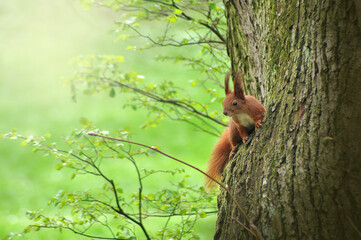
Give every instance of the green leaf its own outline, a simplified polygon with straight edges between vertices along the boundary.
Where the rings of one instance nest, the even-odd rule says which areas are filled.
[[[60,170],[64,167],[62,163],[60,163],[55,166],[55,170]]]
[[[129,73],[125,73],[127,74],[124,74],[124,78],[126,81],[130,81],[130,77]]]
[[[119,55],[115,57],[116,61],[119,62],[124,62],[124,57]]]
[[[116,42],[120,40],[126,41],[130,36],[131,35],[124,34],[122,35],[121,35],[113,41]]]
[[[202,212],[198,215],[202,218],[203,218],[207,217],[207,213],[206,212]]]
[[[183,11],[179,9],[176,9],[174,12],[174,14],[179,15],[183,13]]]
[[[168,20],[169,22],[174,23],[178,20],[176,16],[174,15],[173,15],[169,17]]]
[[[151,199],[151,200],[155,198],[155,195],[153,193],[149,193],[147,197],[149,198],[147,199]]]
[[[187,209],[181,209],[180,214],[181,215],[186,215],[187,213]]]
[[[90,10],[93,5],[93,0],[80,0],[81,6],[86,10]]]
[[[32,149],[32,152],[37,152],[39,149],[39,147],[36,147]]]
[[[146,86],[147,90],[151,90],[155,88],[157,86],[155,84],[151,83]]]
[[[87,119],[88,118],[82,117],[80,119],[80,125],[85,127],[89,127],[91,124],[91,122]]]
[[[198,79],[193,80],[189,81],[191,82],[191,86],[194,87],[195,87],[198,81]]]
[[[115,97],[116,93],[114,88],[111,88],[109,94],[110,97],[113,98]]]

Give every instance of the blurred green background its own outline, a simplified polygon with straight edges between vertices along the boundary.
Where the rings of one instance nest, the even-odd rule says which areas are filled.
[[[164,151],[204,169],[213,145],[217,139],[204,133],[196,131],[192,127],[182,123],[164,120],[157,128],[143,130],[138,127],[146,120],[146,113],[123,108],[121,97],[109,98],[107,93],[90,96],[79,95],[76,103],[71,100],[69,86],[64,86],[61,79],[72,74],[74,67],[69,64],[70,60],[77,55],[96,54],[117,54],[125,56],[124,71],[134,71],[146,77],[146,81],[161,81],[171,78],[176,82],[184,82],[198,77],[196,72],[171,63],[160,63],[152,60],[161,51],[185,51],[184,49],[160,48],[142,52],[125,49],[129,43],[116,42],[114,21],[118,16],[109,9],[96,7],[85,11],[77,1],[65,0],[50,1],[42,0],[26,1],[22,0],[0,1],[0,133],[10,132],[14,128],[24,135],[43,135],[51,132],[51,140],[58,142],[76,128],[80,128],[79,119],[84,116],[100,129],[113,130],[128,126],[134,134],[133,140],[151,145],[157,145]],[[83,189],[88,187],[90,183],[70,180],[71,171],[55,171],[56,160],[31,151],[31,147],[22,147],[19,142],[0,139],[0,238],[11,232],[21,232],[28,222],[25,216],[25,211],[49,208],[46,203],[61,189]],[[55,230],[44,230],[26,235],[24,239],[83,239],[65,231],[61,233]],[[215,223],[215,216],[202,220],[195,230],[201,234],[201,239],[212,239]],[[184,167],[191,178],[192,183],[203,184],[203,176],[190,169],[168,160],[162,160],[163,168]],[[192,93],[196,98],[198,93]],[[151,184],[156,186],[158,182]]]

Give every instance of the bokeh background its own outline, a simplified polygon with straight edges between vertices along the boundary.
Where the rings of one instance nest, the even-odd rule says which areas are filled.
[[[159,146],[164,151],[204,169],[213,145],[217,139],[183,123],[163,120],[157,128],[140,129],[147,116],[145,112],[123,108],[121,95],[111,99],[106,93],[89,96],[80,94],[75,103],[71,98],[69,86],[65,86],[62,79],[72,74],[75,67],[69,64],[70,60],[78,55],[97,54],[106,54],[121,55],[125,57],[124,71],[134,71],[146,77],[146,81],[155,82],[170,79],[177,82],[185,82],[197,78],[199,73],[173,63],[159,63],[153,59],[161,52],[173,54],[185,49],[159,48],[141,52],[126,49],[129,44],[116,40],[114,21],[119,17],[109,9],[97,7],[87,10],[81,7],[78,1],[66,0],[49,1],[45,0],[26,1],[22,0],[0,1],[0,133],[6,133],[15,128],[23,135],[38,135],[51,134],[51,140],[58,142],[76,128],[80,128],[80,118],[85,117],[100,129],[114,130],[128,126],[134,135],[133,139],[146,144]],[[47,202],[60,190],[84,189],[90,186],[86,179],[75,181],[70,180],[71,171],[55,171],[54,166],[58,163],[53,158],[45,157],[40,153],[31,153],[31,147],[21,146],[19,142],[0,139],[0,238],[11,232],[21,232],[29,222],[24,215],[27,210],[48,209]],[[65,231],[61,233],[55,230],[42,230],[39,232],[26,235],[24,239],[83,239]],[[201,239],[212,239],[215,223],[215,216],[202,220],[195,228],[201,235]],[[184,167],[190,176],[189,182],[203,184],[203,177],[199,173],[178,164],[164,159],[158,162],[165,168]],[[153,187],[161,184],[154,180]],[[197,98],[197,93],[191,93]],[[148,30],[154,28],[150,25]],[[135,192],[138,187],[134,185]]]

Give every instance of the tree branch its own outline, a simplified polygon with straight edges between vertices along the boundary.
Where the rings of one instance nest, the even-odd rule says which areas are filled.
[[[85,234],[84,232],[81,232],[73,228],[64,226],[56,226],[38,225],[28,225],[31,227],[35,227],[49,229],[60,229],[58,228],[66,229],[74,233],[75,234],[85,237],[95,239],[112,240],[132,240],[129,238],[120,238],[108,237],[104,237],[92,235]]]
[[[176,43],[162,43],[158,42],[149,36],[147,36],[138,31],[137,29],[128,24],[126,25],[140,36],[138,37],[140,37],[148,39],[151,43],[157,46],[165,47],[167,46],[180,47],[193,45],[206,44],[224,44],[224,42],[222,41],[213,40],[209,39],[200,39],[197,41],[193,42],[189,42],[185,43],[179,42],[173,39],[171,39],[171,40]],[[161,42],[165,42],[165,38],[164,40]],[[200,23],[200,24],[204,25],[201,23]]]
[[[111,82],[110,83],[111,86],[117,86],[127,88],[132,90],[140,94],[148,97],[158,102],[160,102],[174,105],[183,109],[187,111],[188,112],[201,116],[223,126],[228,126],[228,125],[204,113],[199,111],[192,106],[188,103],[182,101],[171,99],[165,99],[161,97],[146,91],[131,86],[120,82],[118,81],[113,81],[109,79],[106,79]]]

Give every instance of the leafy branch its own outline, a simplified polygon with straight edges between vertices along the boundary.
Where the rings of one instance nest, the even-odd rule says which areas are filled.
[[[205,176],[210,179],[226,191],[231,198],[234,203],[236,204],[237,208],[241,213],[250,226],[250,228],[247,227],[237,219],[234,219],[239,225],[251,234],[258,239],[263,240],[263,238],[258,229],[253,223],[250,219],[245,213],[243,209],[235,198],[234,196],[229,189],[228,185],[225,185],[205,172],[194,166],[190,164],[172,156],[163,152],[156,147],[143,144],[127,140],[115,138],[98,134],[90,132],[89,131],[88,135],[102,138],[107,139],[114,141],[125,142],[131,144],[136,145],[150,149],[163,155],[169,158],[185,165],[199,172]]]
[[[128,89],[142,97],[135,96],[128,99],[124,106],[128,106],[134,109],[146,108],[148,115],[148,119],[142,127],[156,126],[161,119],[168,118],[172,120],[181,121],[191,125],[197,129],[215,136],[220,136],[219,125],[226,126],[222,119],[222,115],[217,111],[209,111],[214,103],[218,103],[222,100],[213,87],[214,83],[218,87],[222,86],[218,78],[229,69],[229,61],[226,51],[226,22],[224,14],[224,7],[222,1],[176,0],[127,0],[119,1],[97,0],[93,1],[79,0],[86,9],[94,5],[110,8],[117,12],[121,13],[121,17],[116,21],[118,38],[127,41],[135,32],[137,38],[146,39],[147,43],[142,47],[128,46],[131,48],[145,50],[156,46],[165,47],[169,46],[180,47],[192,47],[187,57],[179,56],[157,56],[155,60],[166,61],[173,58],[175,62],[182,62],[193,68],[199,69],[206,77],[202,77],[192,80],[191,87],[196,86],[198,82],[204,92],[209,95],[210,103],[201,103],[183,95],[187,94],[183,89],[177,88],[172,81],[166,81],[158,84],[154,82],[144,85],[135,73],[121,73],[119,63],[125,59],[119,56],[95,56],[81,57],[74,60],[78,63],[79,71],[70,79],[74,96],[79,82],[87,82],[85,93],[92,93],[109,89],[109,95],[114,97],[116,93],[115,88]],[[156,31],[149,32],[147,24],[153,21],[157,23]],[[195,48],[199,53],[199,57],[192,57]]]
[[[198,39],[194,39],[194,37],[190,37],[193,41],[186,40],[178,41],[177,40],[173,38],[169,38],[169,39],[164,36],[162,37],[161,41],[153,39],[153,38],[140,32],[139,30],[134,27],[130,25],[126,25],[135,32],[138,36],[146,39],[150,41],[152,45],[146,47],[148,47],[148,48],[156,46],[165,47],[169,46],[176,47],[181,47],[194,45],[209,44],[223,44],[223,42],[215,40],[209,39],[205,39],[201,37]]]
[[[185,110],[187,112],[191,114],[194,114],[212,121],[218,124],[223,126],[227,126],[228,125],[224,123],[217,119],[212,117],[208,114],[198,110],[194,107],[195,104],[199,105],[199,103],[193,102],[182,101],[174,99],[166,99],[161,96],[155,94],[151,92],[147,92],[139,88],[133,87],[129,85],[122,83],[118,81],[110,81],[111,85],[109,86],[115,86],[127,88],[132,90],[135,92],[150,98],[151,99],[161,103],[165,103],[170,104]]]
[[[193,227],[196,221],[216,212],[214,208],[214,196],[206,192],[203,187],[187,186],[185,178],[181,179],[174,187],[177,189],[163,187],[160,191],[144,193],[144,186],[143,181],[152,175],[161,173],[174,175],[184,173],[184,169],[164,170],[158,170],[140,169],[135,157],[141,155],[151,155],[146,149],[132,149],[130,145],[107,141],[101,138],[91,138],[85,133],[92,131],[101,134],[107,134],[107,131],[100,131],[91,126],[91,122],[82,121],[86,128],[81,130],[76,130],[64,139],[69,149],[58,148],[55,143],[49,143],[47,139],[51,135],[44,137],[25,137],[18,134],[14,131],[0,136],[12,140],[19,139],[23,146],[32,145],[34,153],[40,151],[58,159],[61,162],[54,167],[58,170],[68,168],[73,170],[72,180],[78,175],[93,176],[104,184],[91,185],[91,190],[70,192],[60,190],[57,195],[50,200],[49,204],[61,209],[66,208],[70,210],[71,215],[67,214],[54,217],[48,217],[40,211],[27,211],[28,218],[34,222],[25,228],[23,234],[45,228],[69,230],[75,234],[96,239],[136,239],[139,232],[134,227],[138,227],[145,239],[177,237],[178,239],[185,238],[197,239]],[[116,179],[109,174],[109,167],[114,170],[115,166],[121,172],[121,166],[124,166],[124,161],[108,161],[112,159],[127,159],[133,167],[135,177],[138,181],[138,190],[127,196],[120,186],[122,181]],[[144,220],[150,218],[165,219],[165,226],[156,232],[150,230]],[[128,139],[128,132],[124,129],[118,131],[118,136]],[[91,229],[103,227],[105,235],[99,235]],[[17,234],[9,234],[8,239],[19,235]],[[96,190],[97,186],[102,186],[100,191]]]
[[[78,70],[72,77],[67,80],[72,84],[73,95],[75,96],[77,92],[77,86],[83,83],[86,87],[83,93],[90,94],[102,91],[110,90],[110,96],[114,97],[116,94],[115,88],[119,88],[122,92],[127,93],[129,92],[137,94],[127,99],[124,105],[129,106],[135,109],[142,108],[146,108],[149,116],[154,113],[154,119],[150,119],[145,123],[145,127],[157,124],[160,119],[167,117],[173,120],[183,121],[194,126],[200,130],[215,136],[219,136],[220,132],[215,125],[227,126],[221,119],[221,114],[215,111],[209,112],[210,105],[202,103],[192,100],[188,97],[178,97],[182,92],[180,88],[176,87],[172,81],[166,81],[160,84],[150,83],[146,85],[143,83],[144,77],[138,75],[134,72],[124,73],[120,70],[120,65],[125,59],[120,56],[88,56],[86,57],[79,57],[73,60],[78,64]],[[221,97],[215,96],[214,101],[220,101]]]
[[[212,19],[212,9],[216,7],[213,1],[209,1],[208,7],[207,14],[203,13],[206,11],[195,10],[199,13],[200,13],[206,17],[208,21],[212,21],[212,25],[210,25],[207,21],[201,20],[197,20],[198,23],[203,26],[212,31],[221,41],[221,43],[226,44],[226,40],[223,35],[219,30],[217,26],[217,25],[220,21],[220,17],[213,20]],[[196,21],[194,18],[185,13],[184,8],[179,5],[173,0],[172,1],[172,6],[181,11],[181,14],[177,15],[188,21],[192,21],[192,22]]]
[[[147,40],[144,46],[129,46],[130,49],[140,49],[141,51],[155,47],[192,47],[187,53],[187,59],[177,53],[175,56],[168,53],[169,57],[175,58],[177,62],[187,61],[194,53],[198,52],[198,61],[193,61],[189,66],[201,69],[201,73],[206,72],[207,76],[201,79],[203,82],[212,81],[221,86],[218,79],[217,73],[222,75],[229,70],[229,60],[226,49],[226,39],[227,25],[224,13],[224,6],[222,1],[218,1],[208,0],[204,1],[194,0],[135,0],[114,1],[98,0],[93,3],[106,7],[111,8],[115,11],[121,11],[122,17],[118,19],[116,23],[119,28],[115,31],[119,35],[117,39],[121,39],[127,41],[130,37],[132,40],[130,44],[137,45],[137,41],[133,41],[134,38]],[[154,24],[157,24],[157,28],[151,31],[147,30]],[[162,60],[163,59],[159,57],[155,59]],[[211,72],[216,74],[209,74]]]
[[[206,29],[209,31],[199,38],[206,42],[224,45],[226,44],[225,33],[226,25],[221,2],[213,1],[186,1],[162,0],[140,0],[136,1],[120,1],[111,3],[104,1],[99,1],[98,5],[109,7],[117,11],[121,9],[127,12],[124,17],[125,21],[119,21],[120,26],[125,22],[127,26],[133,25],[137,27],[139,21],[145,20],[150,21],[150,20],[162,18],[173,24],[177,22],[179,18],[191,24],[193,30]],[[163,43],[166,37],[169,25],[167,25],[167,29],[162,39]],[[159,42],[151,40],[156,46]],[[194,41],[198,43],[203,41]],[[150,40],[152,38],[146,37]],[[143,33],[141,36],[145,36]],[[172,37],[168,39],[173,39]]]

